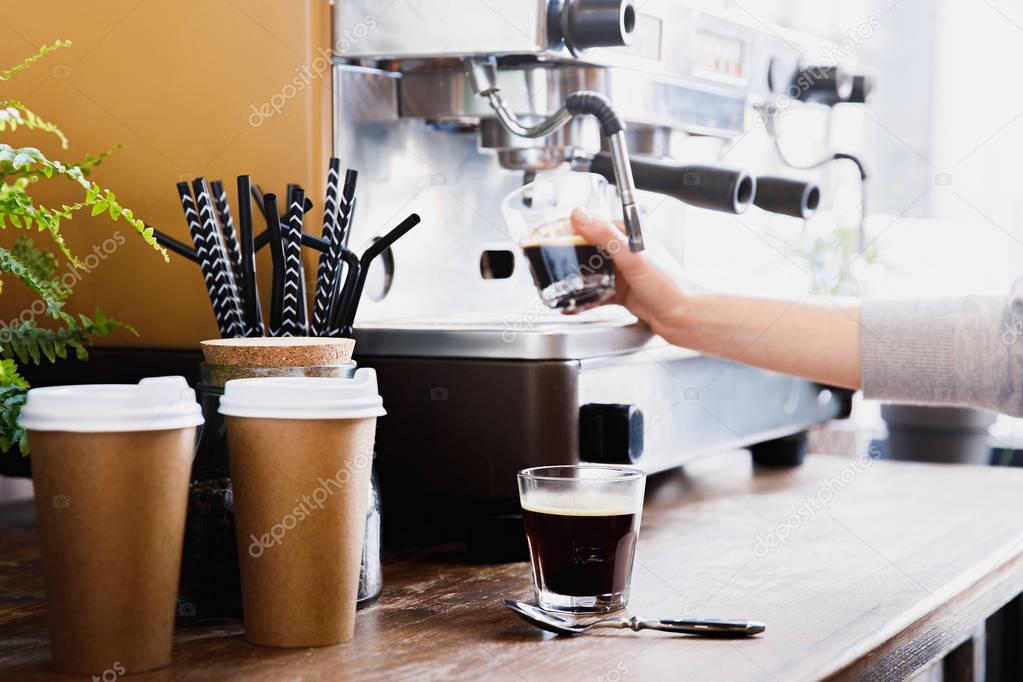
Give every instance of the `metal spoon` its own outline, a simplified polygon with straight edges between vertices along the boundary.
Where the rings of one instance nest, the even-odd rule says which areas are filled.
[[[529,623],[541,629],[562,635],[579,635],[593,628],[627,628],[637,631],[647,629],[691,635],[713,637],[746,637],[756,635],[765,631],[766,626],[763,622],[740,620],[667,619],[654,620],[631,617],[609,618],[585,625],[578,625],[556,615],[546,612],[531,604],[506,599],[503,604]]]

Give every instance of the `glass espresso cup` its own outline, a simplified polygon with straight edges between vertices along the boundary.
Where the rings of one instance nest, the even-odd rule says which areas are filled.
[[[614,270],[611,258],[596,246],[573,232],[570,219],[571,211],[578,206],[593,216],[610,219],[607,182],[597,174],[569,172],[539,178],[508,195],[502,205],[505,220],[528,260],[533,278],[542,300],[548,307],[568,312],[577,312],[599,305],[614,295]]]
[[[549,611],[575,613],[603,613],[625,608],[628,602],[636,545],[639,533],[646,474],[636,468],[608,465],[537,466],[518,473],[518,484],[526,535],[530,550],[536,596],[539,607]]]

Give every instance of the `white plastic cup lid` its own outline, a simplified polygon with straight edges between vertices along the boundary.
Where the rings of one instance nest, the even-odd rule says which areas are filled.
[[[382,416],[386,413],[378,391],[375,369],[357,369],[353,378],[295,377],[255,378],[231,380],[226,383],[218,412],[224,415],[238,417],[284,419],[352,419]]]
[[[29,390],[26,401],[20,412],[19,423],[22,428],[33,431],[104,432],[126,432],[164,430],[199,426],[204,420],[194,392],[182,376],[145,378],[137,384],[94,384],[38,388]]]

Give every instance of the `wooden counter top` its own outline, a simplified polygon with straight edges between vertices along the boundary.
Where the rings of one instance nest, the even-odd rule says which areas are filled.
[[[354,643],[314,650],[275,650],[251,645],[242,640],[240,623],[179,629],[172,667],[131,680],[341,680],[402,679],[585,680],[799,680],[823,678],[899,679],[959,645],[982,620],[1023,590],[1023,471],[1002,468],[960,467],[874,462],[865,467],[831,456],[811,456],[800,469],[754,472],[746,455],[732,454],[704,458],[649,489],[634,578],[632,610],[639,615],[740,617],[767,621],[768,632],[753,641],[704,640],[653,633],[605,631],[574,639],[557,638],[535,631],[498,605],[502,597],[525,597],[531,592],[528,564],[469,566],[441,553],[409,555],[386,563],[383,598],[359,614]],[[34,530],[0,530],[0,680],[68,679],[49,671],[38,551]]]

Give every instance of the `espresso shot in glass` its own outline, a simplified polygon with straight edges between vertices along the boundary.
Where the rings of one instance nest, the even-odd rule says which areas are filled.
[[[631,467],[604,465],[540,466],[523,470],[517,476],[525,530],[530,551],[537,604],[544,610],[578,614],[610,612],[625,608],[628,604],[635,553],[640,528],[646,473]]]
[[[543,301],[548,307],[570,313],[578,312],[597,306],[613,296],[615,279],[612,259],[598,247],[573,232],[570,217],[572,210],[578,206],[593,216],[610,219],[609,189],[606,181],[599,174],[563,172],[546,177],[542,177],[507,195],[502,206],[505,220],[529,263],[533,279]]]

